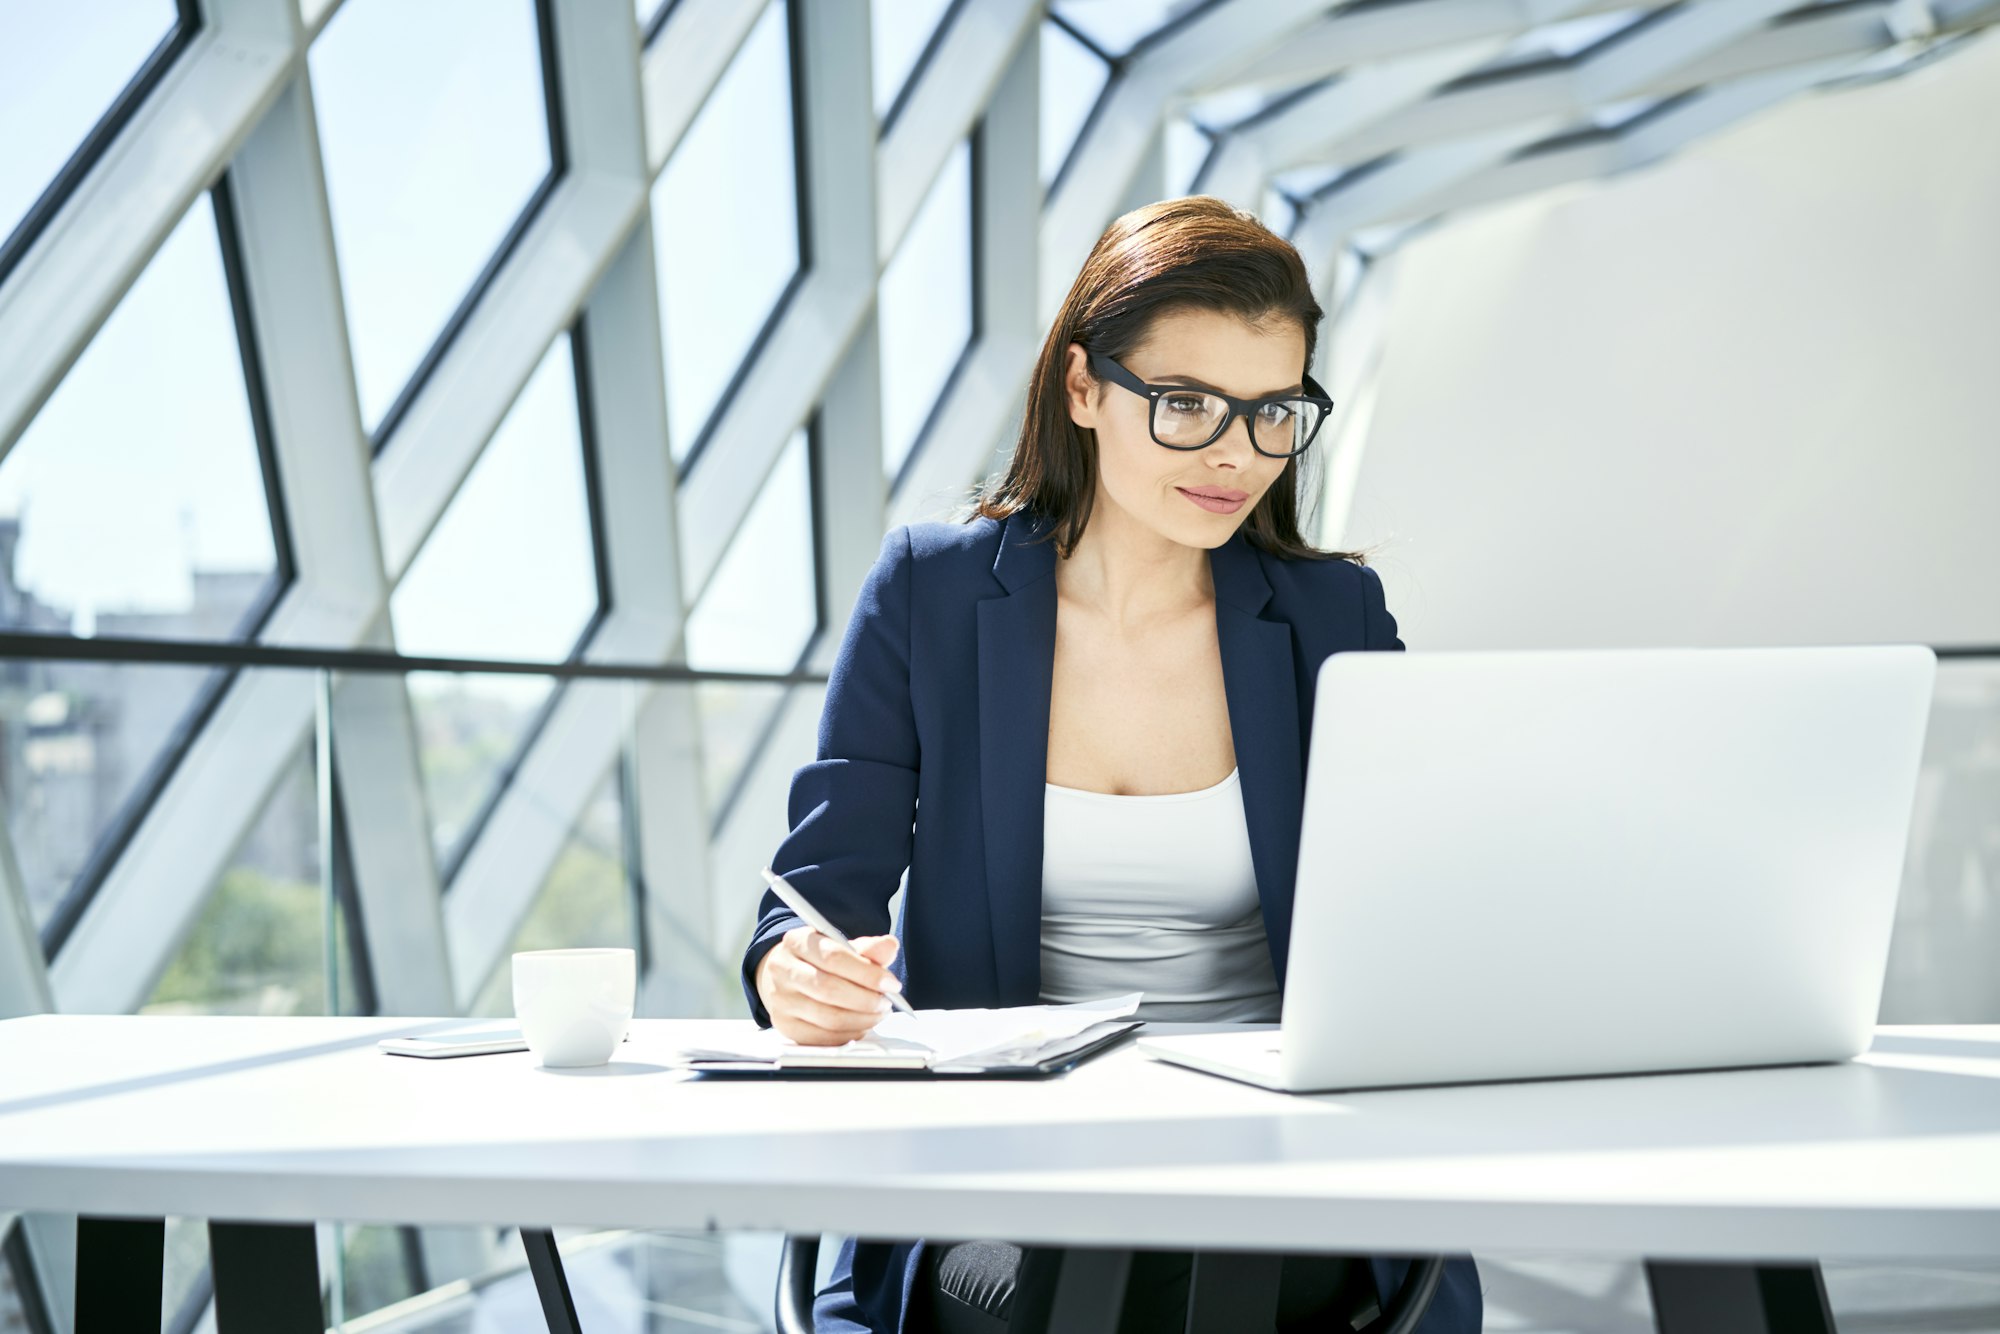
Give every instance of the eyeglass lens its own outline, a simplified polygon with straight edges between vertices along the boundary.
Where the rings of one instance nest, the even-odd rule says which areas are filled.
[[[1227,404],[1213,395],[1193,390],[1164,394],[1154,400],[1152,428],[1157,441],[1172,446],[1191,447],[1207,444],[1219,436],[1229,412]],[[1259,448],[1270,454],[1289,454],[1303,449],[1312,438],[1318,425],[1321,405],[1305,398],[1267,402],[1259,407],[1252,420],[1253,435]]]

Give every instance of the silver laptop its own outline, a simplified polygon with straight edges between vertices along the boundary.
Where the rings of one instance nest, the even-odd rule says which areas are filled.
[[[1336,654],[1319,672],[1281,1029],[1140,1039],[1148,1055],[1276,1089],[1304,1091],[1849,1060],[1867,1047],[1876,1020],[1935,672],[1929,648],[1879,647]]]

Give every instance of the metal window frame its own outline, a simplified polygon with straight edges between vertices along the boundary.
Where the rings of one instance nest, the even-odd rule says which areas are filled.
[[[911,96],[922,80],[929,66],[945,43],[949,29],[971,0],[951,0],[946,9],[934,25],[910,70],[897,90],[889,106],[881,115],[877,128],[877,139],[886,137],[911,100]]]
[[[654,11],[640,26],[640,39],[639,44],[642,50],[653,42],[664,29],[682,0],[655,0]]]
[[[985,122],[983,116],[966,138],[969,146],[969,224],[967,276],[971,320],[968,336],[939,385],[912,442],[888,482],[891,493],[900,488],[917,466],[918,458],[936,430],[946,402],[973,359],[975,349],[979,346],[985,325],[986,277],[982,263],[986,242],[983,210],[985,186],[983,180]]]
[[[0,286],[4,286],[8,278],[92,168],[118,136],[139,105],[148,97],[174,62],[190,46],[201,27],[201,15],[195,0],[175,0],[176,19],[163,38],[158,42],[9,233],[0,240]]]
[[[1056,171],[1043,188],[1044,199],[1051,199],[1060,193],[1096,123],[1109,105],[1125,68],[1125,63],[1109,54],[1052,10],[1044,21],[1060,30],[1105,64],[1106,76],[1089,110],[1075,132]]]
[[[809,575],[813,589],[814,622],[804,638],[791,670],[795,674],[821,677],[811,666],[830,623],[828,589],[819,572],[839,556],[830,550],[828,498],[817,480],[826,464],[822,415],[817,409],[804,427],[808,486],[809,548],[813,565]],[[767,749],[784,711],[787,696],[781,692],[755,727],[755,735],[743,762],[716,802],[709,821],[711,838],[727,824],[746,788],[756,761]]]
[[[615,609],[611,563],[605,536],[604,504],[598,452],[596,416],[591,405],[592,387],[584,322],[579,318],[564,333],[569,339],[579,441],[582,452],[586,510],[597,604],[562,661],[581,664],[598,632]],[[533,715],[495,777],[494,783],[451,847],[444,850],[439,864],[440,892],[448,894],[471,849],[497,812],[528,756],[559,709],[566,679],[558,675],[550,692]]]
[[[237,638],[252,641],[269,621],[281,599],[296,584],[297,570],[283,495],[279,483],[274,431],[249,303],[240,242],[227,171],[205,193],[217,239],[261,479],[264,484],[274,552],[274,570],[262,591],[237,623]],[[210,673],[97,840],[40,930],[44,958],[53,963],[149,812],[212,717],[236,676],[233,668]]]
[[[1113,54],[1084,32],[1054,2],[1050,5],[1049,16],[1106,61],[1115,64],[1136,59],[1189,24],[1200,19],[1204,13],[1230,0],[1200,0],[1139,37],[1121,53]]]
[[[559,63],[551,0],[533,0],[550,166],[502,238],[370,434],[371,452],[380,455],[477,307],[569,170],[560,94]]]
[[[794,220],[797,243],[797,262],[678,464],[678,481],[685,483],[705,453],[717,430],[814,268],[814,241],[809,204],[810,173],[805,147],[808,131],[806,120],[807,91],[801,51],[804,43],[803,16],[797,0],[765,0],[785,8],[784,20],[794,189]],[[675,389],[670,383],[666,390],[671,397]]]

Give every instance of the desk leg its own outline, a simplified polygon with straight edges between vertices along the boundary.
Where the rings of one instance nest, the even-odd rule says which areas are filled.
[[[1267,1331],[1275,1329],[1279,1288],[1284,1258],[1281,1254],[1198,1252],[1192,1258],[1186,1334],[1229,1334],[1233,1331]]]
[[[1834,1324],[1818,1264],[1763,1266],[1648,1261],[1645,1268],[1658,1330],[1663,1334],[1834,1334]]]
[[[582,1334],[556,1243],[550,1230],[521,1228],[520,1234],[550,1334]]]
[[[324,1334],[326,1326],[319,1275],[317,1245],[314,1224],[274,1224],[209,1221],[208,1228],[218,1334]]]
[[[162,1304],[164,1240],[164,1219],[131,1219],[84,1216],[77,1219],[75,1334],[128,1334],[132,1330],[159,1328]]]

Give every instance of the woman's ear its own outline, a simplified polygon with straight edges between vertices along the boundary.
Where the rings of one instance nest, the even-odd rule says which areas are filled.
[[[1097,426],[1095,402],[1100,386],[1089,374],[1087,352],[1080,343],[1070,342],[1065,349],[1064,385],[1066,405],[1071,421],[1078,426],[1093,429]]]

